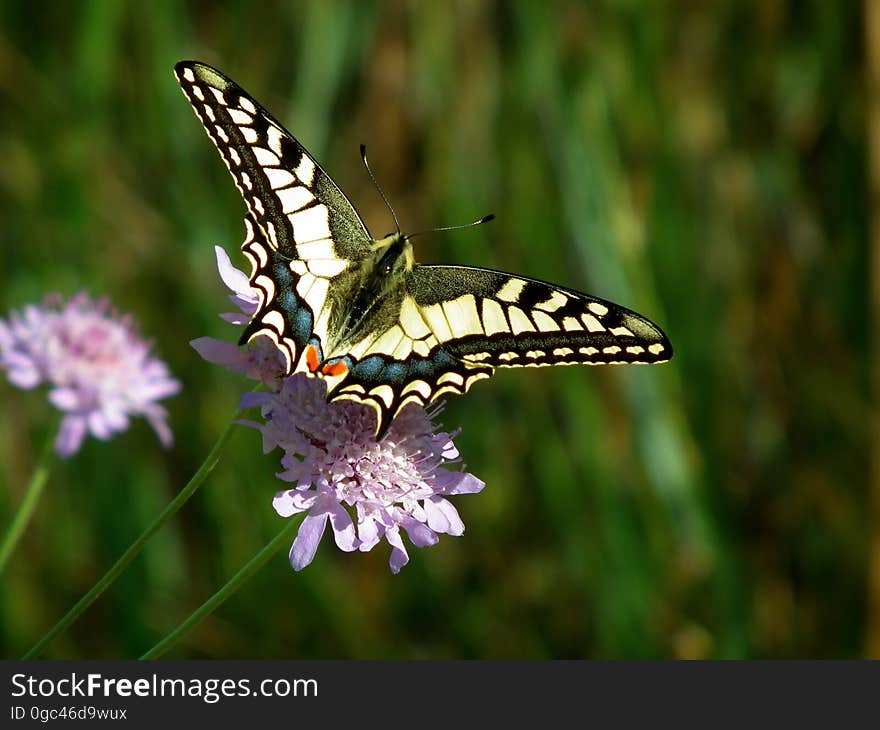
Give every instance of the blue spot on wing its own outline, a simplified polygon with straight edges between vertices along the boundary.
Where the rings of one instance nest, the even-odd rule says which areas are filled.
[[[293,274],[289,267],[288,259],[285,258],[276,253],[273,256],[273,261],[271,265],[272,277],[277,285],[287,288],[293,286],[294,282]]]
[[[377,355],[368,357],[357,363],[353,369],[353,374],[359,378],[369,382],[377,382],[382,380],[382,375],[385,364],[385,359]]]
[[[462,365],[454,358],[442,350],[437,350],[430,358],[412,355],[408,360],[402,362],[379,355],[371,355],[356,363],[352,369],[352,379],[369,385],[388,384],[401,386],[410,380],[419,379],[432,382],[443,373],[452,370],[459,371]]]
[[[310,337],[313,330],[313,316],[310,310],[304,306],[300,306],[296,310],[293,320],[292,325],[297,336],[297,338],[301,338],[303,341]]]
[[[408,369],[407,364],[399,362],[393,362],[386,365],[384,369],[384,376],[388,382],[399,384],[403,384],[408,373]]]
[[[277,289],[276,306],[284,313],[287,324],[291,329],[296,340],[302,344],[308,341],[313,331],[314,315],[295,290],[297,279],[289,268],[289,262],[286,258],[276,254],[272,267],[273,278]]]

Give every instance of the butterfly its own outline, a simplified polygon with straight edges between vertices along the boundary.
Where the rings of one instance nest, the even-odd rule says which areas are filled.
[[[260,303],[239,344],[260,336],[270,337],[284,357],[287,374],[302,373],[325,379],[328,401],[348,399],[375,409],[377,439],[383,436],[395,416],[410,402],[424,406],[443,395],[465,393],[476,381],[490,377],[497,367],[535,367],[564,364],[660,363],[672,357],[672,346],[661,329],[644,317],[619,305],[566,288],[534,279],[476,267],[415,264],[411,237],[398,232],[375,240],[354,207],[316,160],[270,113],[233,81],[204,62],[180,61],[173,69],[184,93],[231,174],[246,204],[244,253],[252,265],[251,284],[260,294]]]

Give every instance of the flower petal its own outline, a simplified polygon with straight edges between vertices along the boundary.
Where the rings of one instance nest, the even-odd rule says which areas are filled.
[[[170,447],[173,442],[173,434],[166,420],[167,415],[163,409],[157,409],[157,412],[149,412],[145,413],[145,417],[153,429],[159,439],[162,446],[166,448]]]
[[[234,325],[243,326],[248,324],[251,318],[251,315],[240,312],[236,313],[224,313],[219,315],[220,319],[225,321]]]
[[[295,514],[302,512],[311,508],[317,498],[317,494],[302,491],[295,489],[278,492],[273,499],[273,507],[278,515],[284,517],[289,517]]]
[[[409,516],[406,516],[400,519],[400,524],[406,531],[413,544],[418,547],[424,547],[431,546],[437,543],[439,538],[436,533],[423,523]]]
[[[309,515],[303,520],[289,553],[289,558],[291,565],[295,571],[301,570],[311,563],[314,558],[318,546],[326,525],[328,514],[325,512],[318,515]]]
[[[376,520],[371,516],[366,516],[359,520],[357,527],[359,542],[358,549],[363,552],[367,552],[373,548],[380,540],[384,531],[380,530]]]
[[[113,432],[107,419],[102,411],[91,411],[86,417],[88,428],[91,434],[100,440],[106,441],[112,437]]]
[[[246,274],[238,269],[234,266],[225,250],[219,246],[215,246],[215,253],[218,271],[221,279],[228,289],[238,295],[247,295],[252,293],[253,291]]]
[[[250,363],[247,354],[234,344],[209,337],[200,337],[190,341],[190,344],[203,359],[213,364],[222,365],[243,371],[247,369]]]
[[[241,310],[242,314],[247,317],[246,324],[259,308],[259,295],[255,293],[248,295],[236,294],[230,296],[230,301]]]
[[[48,398],[49,402],[58,409],[64,411],[74,411],[82,407],[81,399],[82,395],[80,391],[72,387],[58,387],[49,391]]]
[[[86,420],[80,416],[68,415],[62,421],[59,431],[55,441],[55,447],[56,453],[63,458],[68,458],[78,451],[86,434]]]
[[[264,392],[248,392],[241,396],[239,403],[239,408],[243,410],[270,404],[273,402],[273,394]]]
[[[466,472],[445,472],[439,480],[437,492],[447,495],[469,494],[478,493],[485,487],[485,483],[476,477]]]
[[[335,501],[328,505],[328,511],[332,528],[333,528],[336,545],[342,550],[346,552],[351,552],[357,548],[358,543],[354,524],[348,512],[338,503]]]
[[[464,533],[464,524],[453,504],[444,498],[435,496],[425,500],[424,506],[427,517],[427,523],[429,527],[437,532],[458,536]]]
[[[29,363],[22,363],[17,365],[10,361],[14,358],[7,358],[3,365],[7,370],[7,377],[11,384],[21,389],[26,390],[32,389],[41,383],[43,379],[39,370]]]
[[[385,536],[392,548],[391,557],[390,555],[389,563],[392,573],[398,574],[402,568],[409,562],[409,557],[404,544],[401,538],[397,526],[386,531]]]

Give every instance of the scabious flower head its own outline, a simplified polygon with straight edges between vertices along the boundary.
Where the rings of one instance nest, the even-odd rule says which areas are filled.
[[[395,574],[410,560],[400,532],[405,531],[414,545],[421,548],[437,543],[439,532],[457,536],[464,532],[464,525],[448,496],[482,491],[485,483],[460,469],[449,469],[457,464],[459,455],[450,433],[436,432],[432,419],[440,409],[430,413],[412,404],[400,413],[380,442],[374,437],[375,415],[368,407],[348,401],[327,402],[324,381],[299,375],[286,379],[280,392],[252,393],[244,397],[244,406],[260,406],[265,423],[248,423],[262,432],[265,453],[279,446],[284,452],[279,478],[296,485],[277,494],[272,503],[277,513],[285,518],[304,511],[306,515],[290,551],[290,562],[296,571],[311,563],[329,520],[337,546],[344,551],[369,551],[384,538],[391,546],[390,568]]]
[[[265,453],[279,447],[283,452],[279,478],[294,485],[276,494],[272,505],[283,518],[306,513],[289,554],[292,567],[299,571],[312,561],[329,521],[337,546],[344,551],[368,551],[384,539],[391,545],[390,568],[395,574],[410,560],[401,532],[405,532],[413,544],[420,547],[436,544],[439,533],[458,536],[464,532],[463,521],[447,496],[481,492],[485,483],[460,468],[459,455],[450,433],[438,432],[432,420],[440,411],[439,406],[431,412],[411,404],[398,415],[381,441],[375,439],[375,414],[369,407],[349,401],[327,402],[324,381],[300,374],[278,380],[277,374],[284,361],[271,357],[271,340],[244,353],[233,354],[222,343],[204,338],[192,343],[207,360],[228,366],[266,383],[270,391],[244,395],[241,407],[260,407],[263,422],[242,421],[262,433]],[[233,294],[232,299],[249,319],[259,301],[243,273],[234,268],[221,248],[216,251],[221,278]],[[226,320],[243,325],[239,315],[225,315]]]
[[[154,429],[163,445],[170,445],[172,438],[165,409],[156,402],[177,393],[181,384],[171,376],[166,364],[151,354],[151,345],[138,335],[130,317],[112,313],[107,299],[92,301],[86,293],[79,293],[65,303],[59,295],[49,295],[42,304],[26,306],[21,312],[13,312],[7,320],[0,319],[0,368],[4,369],[10,382],[19,388],[28,389],[44,384],[50,385],[49,401],[65,414],[55,444],[56,453],[66,458],[74,454],[88,433],[104,441],[127,428],[131,416],[144,416]]]

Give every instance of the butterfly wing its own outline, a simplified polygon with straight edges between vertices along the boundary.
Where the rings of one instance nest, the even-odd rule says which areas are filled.
[[[646,318],[616,304],[543,282],[485,269],[451,266],[415,266],[406,276],[405,292],[385,302],[374,318],[383,325],[371,328],[371,334],[351,347],[349,355],[354,364],[346,378],[330,386],[330,400],[349,399],[371,406],[377,412],[377,429],[380,437],[399,411],[410,402],[425,405],[447,393],[464,394],[476,380],[490,377],[496,367],[535,367],[564,364],[655,363],[670,359],[673,349],[663,332]]]
[[[565,364],[652,364],[667,361],[672,355],[672,347],[662,330],[643,316],[613,303],[546,282],[486,269],[452,266],[419,266],[414,268],[409,290],[429,326],[450,355],[468,362],[495,367],[535,367]]]
[[[332,280],[370,252],[372,240],[363,221],[343,193],[310,154],[272,115],[234,82],[209,65],[186,60],[175,65],[175,74],[183,91],[230,172],[247,206],[246,237],[242,247],[252,264],[251,284],[263,294],[261,304],[241,341],[265,334],[277,342],[288,360],[288,372],[304,369],[302,351],[319,326]]]

